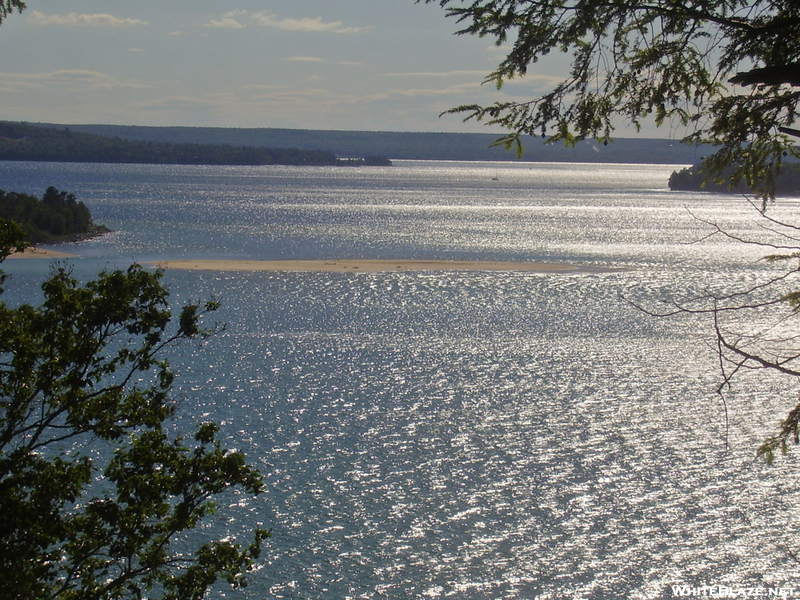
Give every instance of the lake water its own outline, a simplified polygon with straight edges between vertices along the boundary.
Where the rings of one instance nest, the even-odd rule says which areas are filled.
[[[75,193],[114,234],[70,247],[75,274],[86,279],[102,268],[173,258],[294,259],[370,258],[549,261],[617,269],[579,274],[492,272],[290,273],[166,272],[174,303],[216,297],[227,331],[201,346],[183,346],[170,357],[176,372],[181,419],[221,421],[228,445],[242,450],[264,471],[268,492],[255,500],[229,496],[208,529],[216,535],[237,534],[255,523],[273,530],[260,568],[246,591],[219,590],[218,598],[357,598],[558,599],[674,598],[673,584],[800,588],[799,488],[796,453],[768,468],[753,453],[796,400],[796,384],[764,373],[745,374],[727,394],[729,424],[716,389],[719,377],[708,318],[653,318],[635,309],[626,299],[650,305],[756,284],[777,271],[758,259],[765,251],[718,237],[703,240],[709,229],[699,219],[715,221],[739,235],[764,235],[754,212],[741,197],[669,192],[666,183],[673,166],[414,162],[398,161],[392,168],[214,167],[0,163],[0,188],[41,195],[48,185]],[[8,260],[7,302],[34,298],[48,263]],[[797,213],[797,202],[783,200],[772,214]]]

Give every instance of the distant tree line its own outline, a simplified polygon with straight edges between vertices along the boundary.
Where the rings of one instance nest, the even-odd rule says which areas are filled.
[[[105,227],[94,225],[90,212],[83,202],[78,201],[74,194],[58,190],[50,186],[41,199],[31,195],[0,190],[0,218],[18,223],[25,232],[25,241],[30,243],[55,242],[82,238],[108,231]]]
[[[339,156],[359,157],[380,156],[403,160],[515,161],[515,155],[502,148],[490,146],[497,138],[497,133],[464,133],[310,130],[304,129],[141,126],[74,124],[69,126],[71,130],[109,137],[119,137],[130,140],[176,143],[225,144],[236,146],[277,147],[326,150],[334,152]],[[547,143],[538,136],[530,138],[526,143],[524,156],[519,160],[526,162],[653,163],[684,165],[692,163],[714,150],[710,147],[681,144],[671,139],[617,138],[607,146],[588,140],[573,147]],[[62,125],[36,123],[40,127],[66,127]]]
[[[188,143],[173,143],[127,140],[117,137],[113,138],[61,129],[34,126],[23,123],[0,122],[0,160],[52,162],[78,162],[206,165],[298,165],[333,166],[392,165],[386,157],[371,157],[360,159],[339,159],[331,151]]]
[[[669,179],[669,186],[672,191],[704,191],[722,193],[740,192],[749,194],[753,191],[748,188],[741,182],[735,186],[731,184],[730,179],[733,169],[724,172],[718,180],[706,182],[702,164],[696,165],[673,172]],[[781,196],[800,196],[800,164],[789,163],[784,164],[776,179],[776,195]]]

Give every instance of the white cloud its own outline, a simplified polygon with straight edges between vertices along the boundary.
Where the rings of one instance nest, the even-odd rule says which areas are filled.
[[[55,14],[53,15],[46,15],[39,11],[33,11],[28,18],[28,22],[35,25],[89,26],[92,27],[108,27],[137,26],[148,25],[148,22],[140,19],[134,19],[117,17],[106,13],[84,14],[71,13],[64,15]]]
[[[251,15],[251,20],[259,26],[274,28],[289,31],[322,32],[345,33],[357,33],[364,30],[360,28],[350,27],[344,27],[341,21],[327,23],[323,22],[322,17],[297,19],[289,18],[278,20],[275,16],[264,11],[260,11]]]
[[[371,95],[367,98],[372,101],[382,100],[394,98],[433,98],[449,96],[459,97],[468,92],[474,92],[481,89],[480,84],[474,83],[464,83],[439,89],[423,88],[397,89]]]
[[[61,86],[69,88],[75,86],[79,89],[141,88],[150,88],[151,86],[134,82],[123,82],[110,75],[95,71],[76,69],[65,69],[48,72],[19,74],[9,73],[0,73],[7,90],[13,88],[20,89],[28,87],[50,87]]]
[[[244,28],[247,26],[232,16],[223,16],[221,19],[217,20],[212,19],[207,26],[212,27],[222,28],[239,29]]]
[[[507,93],[514,89],[522,89],[524,94],[537,93],[541,91],[548,91],[563,82],[563,76],[529,73],[525,76],[506,83],[503,88]],[[382,74],[384,77],[401,78],[408,77],[422,79],[444,79],[452,77],[466,77],[474,81],[479,82],[494,90],[494,86],[487,83],[488,72],[484,71],[462,70],[456,70],[445,72],[394,72]]]
[[[243,28],[251,25],[295,32],[361,33],[367,28],[345,27],[341,21],[329,22],[324,22],[322,17],[310,18],[306,17],[298,19],[292,18],[278,19],[275,14],[264,11],[252,12],[237,10],[223,14],[220,19],[211,19],[207,26],[225,28]]]
[[[252,97],[253,101],[277,103],[289,106],[295,103],[312,104],[320,107],[343,106],[360,106],[401,99],[424,98],[436,98],[462,95],[466,92],[473,92],[480,89],[480,84],[462,84],[440,89],[405,89],[389,90],[366,95],[341,93],[331,89],[314,88],[300,89],[291,89],[268,91],[265,87],[259,90],[257,86],[249,87],[257,92],[262,91],[266,93],[257,93]]]
[[[249,90],[270,90],[282,90],[291,89],[290,86],[284,85],[269,85],[252,84],[248,85],[242,86],[242,89]]]
[[[211,99],[202,98],[187,96],[171,96],[147,102],[141,104],[139,108],[144,108],[162,110],[189,110],[199,108],[209,108],[214,107],[216,103]]]
[[[395,77],[443,77],[466,76],[475,76],[486,77],[486,71],[470,70],[453,70],[455,71],[437,72],[397,72],[385,73],[384,76]]]
[[[291,57],[287,60],[298,62],[322,62],[325,60],[319,57],[303,56],[298,56],[294,57]]]

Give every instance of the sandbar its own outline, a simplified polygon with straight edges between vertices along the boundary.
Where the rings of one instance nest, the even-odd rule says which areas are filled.
[[[532,262],[473,261],[425,260],[207,260],[169,260],[150,264],[162,269],[206,270],[223,271],[279,271],[302,272],[357,272],[448,271],[523,271],[549,273],[596,272],[610,270],[564,264]]]
[[[31,258],[38,259],[54,259],[75,257],[77,255],[53,250],[36,248],[37,247],[28,247],[23,251],[10,254],[7,258],[12,259],[27,259]]]

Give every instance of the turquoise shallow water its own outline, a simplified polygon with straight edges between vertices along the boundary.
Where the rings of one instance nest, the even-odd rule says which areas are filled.
[[[231,496],[209,531],[237,535],[255,521],[274,530],[261,568],[246,591],[217,593],[227,598],[672,598],[671,584],[792,585],[800,580],[800,569],[786,549],[796,549],[798,493],[794,457],[771,468],[753,459],[754,450],[795,397],[794,383],[753,373],[728,393],[729,427],[715,390],[719,379],[705,319],[654,319],[625,300],[653,303],[759,282],[776,269],[756,260],[762,252],[720,238],[697,243],[707,231],[688,211],[744,234],[763,235],[741,198],[670,193],[666,188],[669,166],[400,163],[391,169],[215,168],[0,163],[0,188],[39,193],[49,184],[76,193],[115,234],[74,246],[73,270],[83,278],[106,266],[170,258],[424,258],[540,260],[622,268],[619,272],[562,275],[511,272],[281,273],[166,272],[175,303],[214,296],[222,302],[227,331],[201,346],[183,346],[173,354],[182,420],[219,420],[230,445],[244,450],[265,472],[269,492],[255,501]],[[8,298],[30,299],[49,266],[32,260],[4,264],[13,275]],[[775,210],[796,210],[790,201]]]

